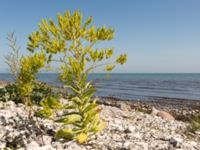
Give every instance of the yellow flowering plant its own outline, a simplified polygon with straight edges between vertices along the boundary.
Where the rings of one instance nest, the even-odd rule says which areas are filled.
[[[44,19],[42,21],[39,25],[39,30],[35,31],[29,36],[28,49],[31,53],[36,53],[32,59],[28,58],[24,58],[21,65],[25,65],[21,71],[23,80],[28,81],[23,83],[21,90],[25,97],[29,97],[25,93],[31,92],[30,83],[38,69],[44,66],[45,60],[49,65],[53,62],[59,62],[60,65],[59,70],[59,78],[69,95],[69,103],[61,107],[71,112],[65,114],[59,119],[55,121],[63,124],[63,128],[56,132],[56,139],[64,138],[65,139],[76,139],[80,143],[84,143],[87,141],[88,137],[103,129],[106,125],[106,123],[100,121],[99,115],[100,111],[96,102],[97,98],[93,98],[95,91],[94,87],[88,79],[88,74],[92,72],[99,67],[103,67],[107,71],[113,70],[117,64],[125,64],[127,57],[126,53],[121,55],[113,62],[107,62],[112,57],[114,52],[114,48],[96,48],[96,44],[103,41],[108,41],[114,39],[114,30],[111,28],[106,28],[105,26],[99,27],[95,27],[92,23],[93,18],[90,17],[83,21],[81,12],[77,11],[72,14],[68,10],[62,15],[57,13],[58,24],[54,23],[51,19],[48,21]],[[106,63],[101,64],[102,61],[106,61]],[[37,54],[39,50],[42,52]],[[33,73],[29,72],[33,71]]]

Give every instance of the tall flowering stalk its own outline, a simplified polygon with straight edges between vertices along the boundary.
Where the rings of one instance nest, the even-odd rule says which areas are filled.
[[[59,79],[64,84],[64,88],[66,89],[69,96],[69,103],[63,107],[64,109],[71,110],[70,113],[64,114],[61,118],[55,121],[63,123],[63,128],[58,131],[55,138],[76,139],[80,143],[86,142],[89,136],[96,133],[104,128],[106,124],[100,121],[99,117],[100,109],[98,109],[96,102],[96,98],[93,98],[95,90],[90,81],[87,81],[89,73],[93,72],[97,67],[103,67],[107,71],[111,71],[118,64],[125,64],[127,57],[126,53],[117,57],[115,61],[109,63],[109,61],[113,54],[115,48],[97,48],[96,44],[103,41],[108,41],[114,39],[114,30],[111,28],[107,28],[104,26],[96,28],[92,23],[93,17],[86,18],[86,22],[82,20],[82,15],[79,10],[72,14],[68,10],[63,15],[57,14],[58,23],[56,25],[51,19],[48,21],[43,19],[39,26],[39,30],[32,33],[29,37],[28,50],[35,54],[38,50],[42,51],[42,57],[37,61],[42,62],[35,66],[27,65],[36,69],[43,66],[43,60],[46,60],[48,64],[55,62],[59,62]],[[26,71],[24,71],[25,77],[32,79],[32,76],[26,75]],[[23,85],[28,87],[30,83]],[[106,63],[101,63],[103,61]]]

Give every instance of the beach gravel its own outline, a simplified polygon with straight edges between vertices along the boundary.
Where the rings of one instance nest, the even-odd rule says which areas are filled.
[[[62,149],[71,150],[176,150],[180,149],[185,150],[200,150],[200,141],[197,140],[197,138],[189,138],[187,134],[186,135],[188,123],[183,122],[174,120],[166,120],[154,115],[147,114],[142,112],[139,112],[129,107],[124,105],[119,108],[112,106],[107,106],[101,105],[102,111],[100,115],[101,119],[107,123],[107,127],[101,132],[96,135],[91,137],[91,139],[87,144],[83,145],[79,145],[73,141],[66,142],[56,141],[53,136],[57,130],[62,126],[57,123],[55,123],[51,120],[38,118],[34,117],[30,120],[28,116],[28,111],[22,103],[18,105],[11,101],[6,102],[0,102],[0,150],[6,147],[11,147],[7,149],[14,147],[21,150],[64,150]],[[198,134],[195,136],[199,136]]]

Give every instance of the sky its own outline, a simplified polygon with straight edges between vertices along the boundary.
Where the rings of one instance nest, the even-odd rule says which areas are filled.
[[[84,18],[91,16],[94,17],[93,23],[98,26],[105,25],[108,27],[111,26],[115,29],[115,39],[107,43],[103,43],[99,46],[115,47],[115,54],[125,53],[128,54],[128,62],[123,66],[118,66],[114,72],[119,73],[200,73],[200,1],[198,0],[168,0],[164,1],[160,0],[81,0],[0,0],[0,72],[7,72],[7,65],[5,64],[4,57],[10,50],[7,44],[6,36],[8,32],[12,32],[15,31],[19,44],[21,47],[20,54],[27,54],[26,45],[28,35],[33,31],[38,29],[37,24],[44,18],[51,18],[56,21],[56,13],[63,13],[67,10],[73,12],[79,9],[83,14]]]

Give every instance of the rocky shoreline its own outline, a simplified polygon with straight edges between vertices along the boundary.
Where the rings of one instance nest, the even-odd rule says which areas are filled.
[[[167,98],[154,98],[150,100],[144,100],[140,99],[134,100],[127,100],[118,98],[108,97],[102,97],[99,99],[99,103],[101,103],[107,105],[117,106],[121,103],[127,103],[125,104],[132,106],[130,107],[134,107],[138,105],[142,106],[143,105],[149,106],[153,107],[152,106],[156,107],[160,109],[182,109],[186,108],[191,109],[200,109],[200,100],[193,100],[185,99]]]
[[[26,150],[105,150],[179,150],[200,150],[200,131],[192,133],[188,131],[188,127],[190,124],[189,120],[193,114],[200,114],[200,101],[169,99],[153,100],[149,101],[135,100],[135,101],[115,99],[107,97],[101,97],[98,102],[102,111],[100,115],[101,119],[107,123],[107,127],[100,133],[92,137],[90,141],[83,145],[79,145],[74,141],[56,141],[54,138],[55,132],[62,126],[58,123],[56,123],[52,120],[39,118],[34,116],[30,119],[29,116],[29,112],[23,104],[16,104],[12,101],[2,102],[0,100],[0,150],[5,150],[5,146],[9,150],[13,149]],[[172,115],[169,119],[163,118],[163,114]],[[0,85],[3,87],[9,83],[3,81]],[[152,112],[152,108],[156,108],[156,114]],[[35,111],[41,108],[37,106],[34,106]],[[157,115],[160,109],[162,113],[162,115]],[[60,102],[65,101],[65,99],[60,99]],[[57,112],[58,116],[63,112]]]
[[[154,107],[157,109],[162,110],[168,112],[173,115],[176,119],[177,120],[183,121],[187,121],[189,120],[185,117],[190,117],[191,115],[200,114],[200,100],[195,100],[177,99],[172,99],[164,98],[152,100],[126,100],[118,99],[110,97],[103,97],[98,100],[99,104],[103,104],[107,106],[111,106],[121,108],[124,104],[130,106],[132,110],[133,109],[146,113],[151,113],[152,107]]]
[[[0,102],[0,149],[7,147],[11,147],[9,149],[13,148],[23,150],[64,150],[62,149],[71,150],[169,150],[177,149],[190,150],[200,150],[200,145],[199,134],[195,135],[192,139],[186,135],[188,123],[180,121],[174,120],[166,120],[154,115],[149,114],[132,109],[129,105],[124,104],[119,107],[102,105],[98,106],[102,108],[101,116],[100,116],[102,120],[107,122],[107,127],[100,133],[93,137],[87,144],[83,145],[79,145],[72,141],[64,142],[60,141],[56,141],[53,136],[56,131],[62,125],[55,123],[51,120],[34,117],[30,120],[28,117],[28,112],[23,104],[16,104],[11,101],[6,102]],[[38,109],[36,105],[33,109]]]

